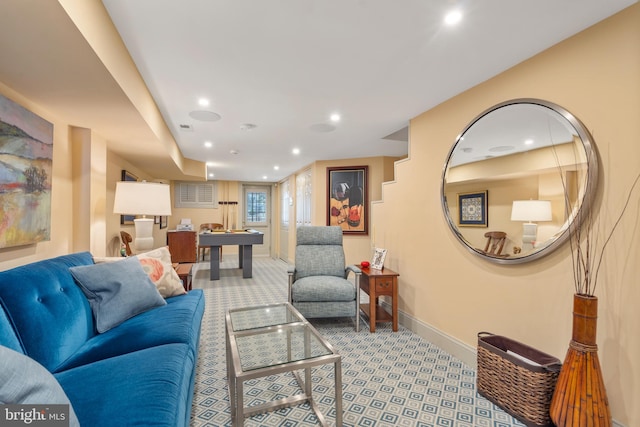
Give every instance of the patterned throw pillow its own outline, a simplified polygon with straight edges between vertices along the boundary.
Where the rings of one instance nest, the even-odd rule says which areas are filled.
[[[144,270],[148,275],[151,280],[156,286],[161,295],[165,298],[173,296],[181,295],[186,293],[182,281],[173,267],[170,253],[167,247],[163,247],[147,252],[141,254],[135,255],[139,260]]]

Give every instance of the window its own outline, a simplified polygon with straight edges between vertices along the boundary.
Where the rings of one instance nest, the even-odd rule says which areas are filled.
[[[217,187],[215,182],[176,182],[174,188],[174,206],[177,208],[218,208],[217,197]]]
[[[246,224],[266,223],[267,219],[267,196],[265,190],[261,191],[246,191]]]

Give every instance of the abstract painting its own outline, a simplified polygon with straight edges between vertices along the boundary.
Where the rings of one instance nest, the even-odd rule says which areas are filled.
[[[53,124],[47,121],[0,94],[0,248],[27,245],[50,240],[51,226],[51,202],[53,139]]]

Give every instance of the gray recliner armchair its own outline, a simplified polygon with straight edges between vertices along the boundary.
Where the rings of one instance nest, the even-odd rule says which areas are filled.
[[[355,317],[355,330],[359,332],[359,279],[362,271],[356,266],[345,266],[345,257],[342,244],[343,236],[341,227],[335,226],[302,226],[297,229],[297,241],[295,255],[295,266],[290,266],[288,270],[289,277],[288,296],[289,302],[306,318]],[[355,283],[348,280],[349,271],[355,274]]]

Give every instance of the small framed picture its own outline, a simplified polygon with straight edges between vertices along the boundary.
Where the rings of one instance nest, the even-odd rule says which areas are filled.
[[[168,216],[160,216],[160,229],[162,229],[167,228],[168,224]]]
[[[379,248],[375,248],[373,255],[373,258],[371,264],[371,268],[381,270],[383,269],[384,261],[386,256],[387,250],[385,249]]]
[[[121,172],[121,181],[138,181],[138,177],[129,171],[123,170]],[[135,215],[121,215],[120,218],[120,224],[123,225],[133,225],[134,223]]]
[[[488,217],[487,213],[488,199],[488,191],[484,191],[471,193],[462,193],[458,194],[459,226],[481,227],[488,227]]]

